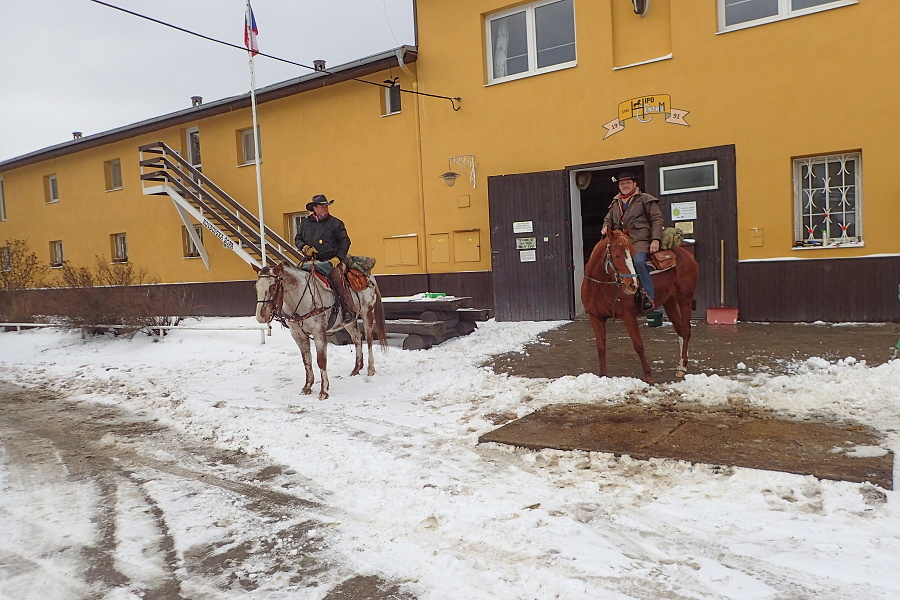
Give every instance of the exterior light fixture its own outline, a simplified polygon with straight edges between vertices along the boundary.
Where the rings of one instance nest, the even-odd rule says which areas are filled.
[[[448,187],[452,187],[455,183],[456,179],[463,176],[464,174],[468,175],[473,187],[476,188],[476,182],[475,159],[474,155],[459,155],[448,159],[448,164],[449,170],[439,176],[446,183]],[[458,165],[463,174],[459,173],[454,171],[452,165],[454,164]]]
[[[450,187],[454,186],[455,182],[457,178],[461,177],[461,174],[455,172],[451,170],[444,173],[439,176],[442,180],[443,179],[447,186]]]
[[[648,10],[649,6],[650,0],[632,0],[633,5],[635,14],[639,15],[641,17],[645,16]]]

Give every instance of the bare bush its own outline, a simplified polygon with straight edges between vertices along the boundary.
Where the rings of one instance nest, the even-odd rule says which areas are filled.
[[[47,267],[30,248],[26,240],[16,239],[7,239],[4,245],[0,247],[0,322],[30,322],[34,320],[34,309],[33,296],[25,291],[30,288],[37,288],[46,285]]]

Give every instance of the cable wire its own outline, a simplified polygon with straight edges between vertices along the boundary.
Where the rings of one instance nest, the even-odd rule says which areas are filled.
[[[88,0],[97,4],[129,14],[206,40],[244,51],[249,51],[246,47],[221,40],[142,14],[99,0]],[[258,51],[256,55],[319,72],[331,75],[335,74],[326,69],[318,70],[314,67]],[[456,104],[462,101],[460,97],[449,97],[399,88],[401,92],[449,100],[455,112],[461,108]],[[384,84],[357,78],[350,78],[351,80],[383,88],[392,87]]]

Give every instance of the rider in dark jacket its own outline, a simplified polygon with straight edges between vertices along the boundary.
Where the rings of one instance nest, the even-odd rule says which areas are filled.
[[[316,269],[327,275],[336,293],[335,298],[341,306],[344,323],[355,319],[353,300],[349,293],[344,275],[344,268],[351,242],[343,222],[329,213],[329,207],[335,200],[329,201],[324,195],[318,194],[305,207],[311,214],[303,220],[294,241],[296,247],[307,257],[315,260]],[[330,263],[331,268],[326,267],[326,263]]]

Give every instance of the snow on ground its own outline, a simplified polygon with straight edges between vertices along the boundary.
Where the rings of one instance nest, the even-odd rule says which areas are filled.
[[[265,456],[315,483],[317,499],[329,508],[321,517],[338,531],[335,547],[361,573],[381,574],[423,599],[677,598],[681,599],[900,598],[900,492],[783,473],[692,464],[670,460],[639,461],[600,453],[524,450],[477,442],[478,436],[494,428],[491,413],[527,414],[546,405],[571,402],[618,403],[631,393],[646,391],[645,401],[653,402],[652,388],[637,379],[582,376],[533,380],[497,374],[481,365],[493,355],[522,348],[539,333],[561,323],[487,323],[472,334],[423,351],[403,351],[395,341],[386,356],[376,351],[377,375],[351,377],[353,347],[329,346],[330,399],[299,395],[304,377],[299,353],[288,332],[277,325],[263,346],[257,332],[176,330],[158,343],[147,337],[82,339],[79,334],[49,329],[0,334],[0,380],[61,393],[73,402],[108,403],[147,417],[221,448]],[[759,371],[732,378],[697,374],[667,386],[689,400],[712,405],[736,399],[789,414],[853,419],[885,433],[884,448],[857,448],[857,454],[900,452],[900,359],[872,368],[849,357],[834,364],[816,357],[795,366],[791,375],[772,375]],[[281,598],[277,582],[268,582],[246,597]],[[202,326],[252,324],[253,319],[204,319]],[[0,491],[0,514],[9,520],[29,507],[4,505]],[[157,484],[154,495],[177,497],[182,491]],[[141,562],[134,555],[122,558],[132,569]],[[0,490],[4,488],[3,457],[0,453]],[[121,554],[136,553],[134,545],[123,544]],[[190,543],[176,540],[176,554]],[[14,527],[0,522],[0,534]],[[146,571],[160,568],[148,559]]]

